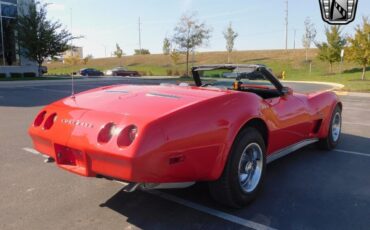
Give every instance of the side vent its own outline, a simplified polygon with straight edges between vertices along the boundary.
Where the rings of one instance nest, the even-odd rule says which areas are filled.
[[[322,124],[322,121],[324,120],[320,119],[319,120],[315,120],[313,123],[313,128],[311,133],[316,134],[319,132]]]

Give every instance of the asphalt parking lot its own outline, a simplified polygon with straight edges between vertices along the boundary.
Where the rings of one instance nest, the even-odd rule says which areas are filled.
[[[126,193],[121,192],[122,185],[102,179],[80,177],[59,169],[53,164],[45,164],[42,157],[31,152],[32,145],[27,133],[28,126],[42,106],[69,95],[71,91],[70,81],[63,80],[48,82],[44,81],[0,83],[0,192],[0,229],[162,229],[326,229],[370,229],[370,96],[341,96],[344,105],[342,139],[336,151],[325,152],[317,150],[314,146],[309,146],[269,165],[264,188],[257,200],[249,206],[239,210],[230,209],[220,206],[210,198],[206,184],[201,183],[187,189],[162,191]],[[82,91],[100,86],[123,83],[142,84],[157,84],[161,81],[133,79],[98,79],[75,81],[75,92]],[[330,86],[313,84],[287,83],[298,92],[309,92],[330,89]]]

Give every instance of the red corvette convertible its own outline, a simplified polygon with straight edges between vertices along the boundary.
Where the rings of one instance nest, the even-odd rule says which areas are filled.
[[[35,149],[55,160],[56,164],[61,168],[83,176],[108,178],[128,183],[124,190],[131,192],[137,189],[183,188],[200,181],[208,181],[212,196],[218,201],[228,206],[241,207],[254,199],[261,188],[266,172],[266,164],[307,145],[317,142],[318,146],[324,149],[335,148],[340,138],[342,104],[333,92],[319,92],[305,95],[296,93],[281,84],[266,67],[259,65],[212,65],[196,67],[192,69],[195,85],[191,86],[187,84],[174,85],[142,86],[126,85],[103,87],[78,94],[50,104],[40,111],[29,130]],[[235,73],[235,79],[220,79],[226,73]]]

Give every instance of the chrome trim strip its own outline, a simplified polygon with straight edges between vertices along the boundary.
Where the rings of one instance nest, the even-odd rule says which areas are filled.
[[[313,143],[318,142],[319,139],[318,138],[314,138],[312,139],[308,139],[304,140],[292,145],[277,151],[271,154],[267,157],[267,163],[270,163],[293,152],[297,150]]]
[[[195,182],[177,182],[173,183],[142,183],[140,187],[143,190],[160,189],[173,189],[186,188],[191,186],[195,184]]]
[[[119,93],[128,94],[129,92],[130,91],[122,90],[107,90],[104,92],[109,93]]]
[[[151,92],[153,93],[147,93],[146,96],[155,97],[162,97],[176,99],[180,99],[180,98],[179,96],[166,94],[157,93]]]

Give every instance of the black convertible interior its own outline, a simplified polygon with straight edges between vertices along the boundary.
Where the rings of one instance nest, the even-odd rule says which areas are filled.
[[[266,67],[261,65],[213,65],[211,66],[205,66],[195,67],[192,69],[194,80],[197,86],[204,87],[212,87],[225,88],[227,89],[253,93],[264,99],[279,97],[284,94],[284,88],[270,70],[266,69]]]

